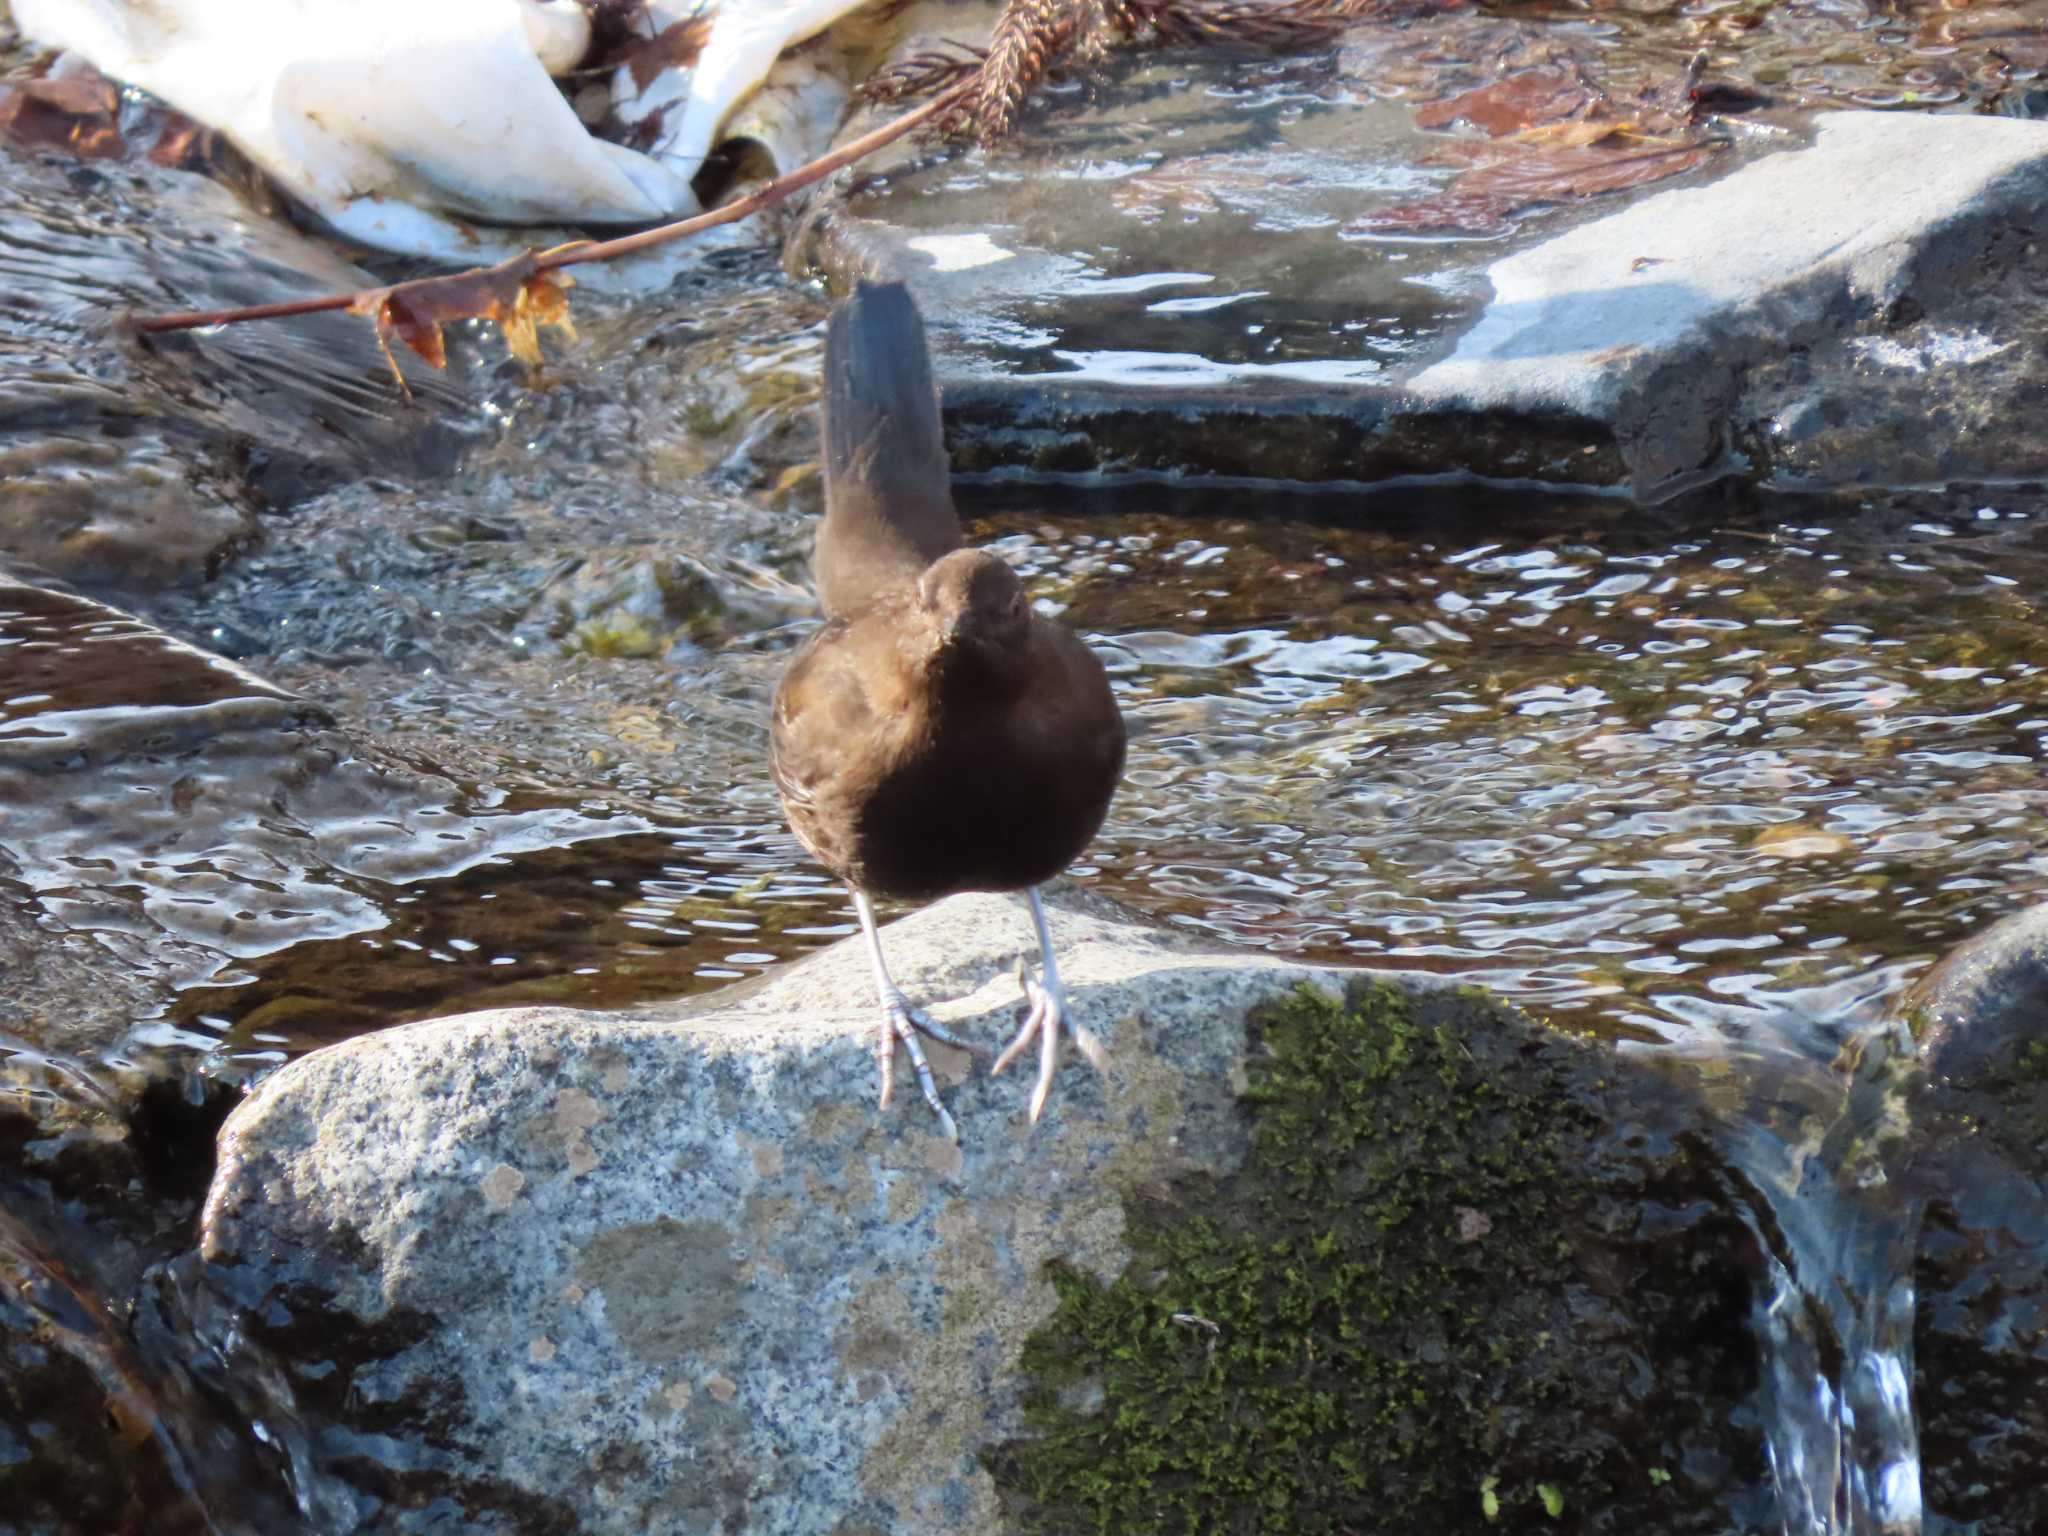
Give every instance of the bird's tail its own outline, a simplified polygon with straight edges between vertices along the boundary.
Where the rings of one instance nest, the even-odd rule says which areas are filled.
[[[931,561],[961,544],[959,522],[953,507],[938,402],[921,319],[907,289],[901,283],[862,283],[831,314],[827,331],[822,419],[826,514],[815,565],[827,613],[845,613],[915,577]]]

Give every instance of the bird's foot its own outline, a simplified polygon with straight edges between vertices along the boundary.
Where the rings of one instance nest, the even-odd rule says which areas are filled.
[[[934,1112],[946,1137],[956,1142],[960,1139],[955,1121],[939,1097],[930,1065],[918,1037],[921,1033],[934,1040],[978,1056],[987,1056],[988,1050],[949,1031],[912,1006],[902,992],[890,984],[882,993],[883,1018],[876,1048],[880,1079],[879,1104],[885,1109],[891,1101],[894,1083],[896,1043],[900,1040],[908,1052],[923,1097]]]
[[[990,1075],[999,1074],[1036,1039],[1039,1046],[1039,1071],[1029,1104],[1029,1118],[1035,1124],[1048,1101],[1058,1065],[1062,1035],[1069,1037],[1097,1072],[1108,1073],[1109,1055],[1097,1036],[1073,1022],[1063,985],[1056,972],[1049,970],[1045,982],[1033,976],[1020,957],[1014,972],[1028,1004],[1027,1016],[1017,1035],[996,1059]]]

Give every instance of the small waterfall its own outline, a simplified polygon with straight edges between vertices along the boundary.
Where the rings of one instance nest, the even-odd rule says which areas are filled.
[[[118,1453],[101,1467],[105,1475],[132,1479],[133,1498],[147,1502],[153,1529],[202,1536],[278,1536],[297,1528],[274,1496],[273,1457],[264,1446],[252,1444],[240,1425],[186,1365],[178,1340],[146,1327],[131,1332],[118,1306],[96,1291],[89,1268],[74,1266],[34,1221],[0,1203],[0,1306],[9,1309],[18,1335],[80,1366],[101,1394]],[[70,1406],[74,1449],[90,1457],[91,1443],[78,1435],[77,1405]]]
[[[1906,1059],[1888,1040],[1862,1052],[1844,1103],[1842,1079],[1831,1069],[1816,1074],[1811,1063],[1782,1062],[1768,1085],[1779,1119],[1732,1128],[1730,1199],[1756,1241],[1753,1322],[1759,1347],[1762,1406],[1785,1536],[1919,1536],[1923,1526],[1918,1436],[1911,1395],[1915,1298],[1912,1264],[1923,1206],[1888,1178],[1882,1158],[1904,1129],[1895,1067]],[[1788,1115],[1801,1134],[1778,1135]]]
[[[269,1482],[263,1491],[273,1504],[264,1536],[289,1536],[295,1532],[342,1536],[359,1528],[361,1513],[356,1493],[323,1466],[313,1432],[303,1418],[289,1374],[244,1332],[240,1319],[198,1278],[202,1260],[190,1251],[152,1270],[150,1289],[139,1315],[168,1340],[183,1340],[189,1370],[221,1405],[223,1417],[246,1425],[248,1435],[265,1449]]]

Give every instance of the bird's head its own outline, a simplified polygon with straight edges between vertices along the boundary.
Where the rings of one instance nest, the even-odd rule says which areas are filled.
[[[1000,558],[984,550],[961,549],[947,554],[927,567],[918,584],[918,602],[933,624],[939,656],[975,656],[992,662],[1021,648],[1032,617],[1028,599],[1016,572]]]

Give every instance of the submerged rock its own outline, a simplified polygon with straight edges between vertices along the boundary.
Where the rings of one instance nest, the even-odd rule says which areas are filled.
[[[1934,1077],[1951,1081],[1978,1081],[2011,1069],[2018,1061],[2048,1055],[2048,1013],[2042,1006],[2048,992],[2048,906],[2035,906],[2007,916],[1952,950],[1916,984],[1899,1006]]]
[[[0,1036],[0,1066],[57,1084],[57,1099],[98,1109],[93,1076],[148,1055],[149,1024],[171,991],[206,981],[228,967],[312,939],[373,932],[388,925],[388,883],[451,874],[519,851],[642,829],[643,821],[464,784],[337,729],[329,712],[233,663],[175,639],[132,615],[0,563],[0,871],[10,912],[0,924],[0,977],[14,1006]],[[325,1025],[362,1027],[382,1016],[361,1006]]]
[[[1555,1501],[1666,1531],[1718,1529],[1763,1498],[1760,1445],[1730,1420],[1753,1372],[1724,1222],[1699,1198],[1676,1094],[1619,1086],[1615,1057],[1467,993],[1401,990],[1264,959],[1206,954],[1091,902],[1055,910],[1068,987],[1115,1057],[1106,1080],[1070,1062],[1040,1128],[1025,1123],[1020,1084],[969,1073],[957,1052],[934,1052],[964,1143],[943,1140],[913,1092],[879,1116],[871,1104],[872,978],[857,939],[694,1007],[610,1017],[543,1009],[475,1014],[365,1036],[286,1066],[233,1115],[203,1222],[203,1269],[219,1334],[278,1361],[326,1476],[351,1492],[360,1530],[817,1531],[1053,1530],[1114,1515],[1125,1529],[1175,1529],[1183,1495],[1290,1500],[1300,1529],[1414,1530],[1497,1503],[1518,1529]],[[1021,901],[959,897],[900,922],[888,937],[897,979],[953,1027],[993,1040],[1015,1026],[1013,960],[1031,936]],[[1241,1428],[1285,1398],[1293,1407],[1245,1440]]]
[[[367,473],[432,472],[449,466],[470,428],[462,394],[424,366],[404,362],[413,396],[402,395],[371,328],[358,317],[326,313],[279,324],[237,326],[200,340],[175,335],[144,342],[121,329],[121,313],[207,310],[365,287],[372,279],[316,242],[249,209],[223,184],[149,165],[85,165],[20,153],[0,179],[0,416],[0,551],[67,579],[135,593],[197,584],[258,533],[257,513],[290,505],[313,489]]]

